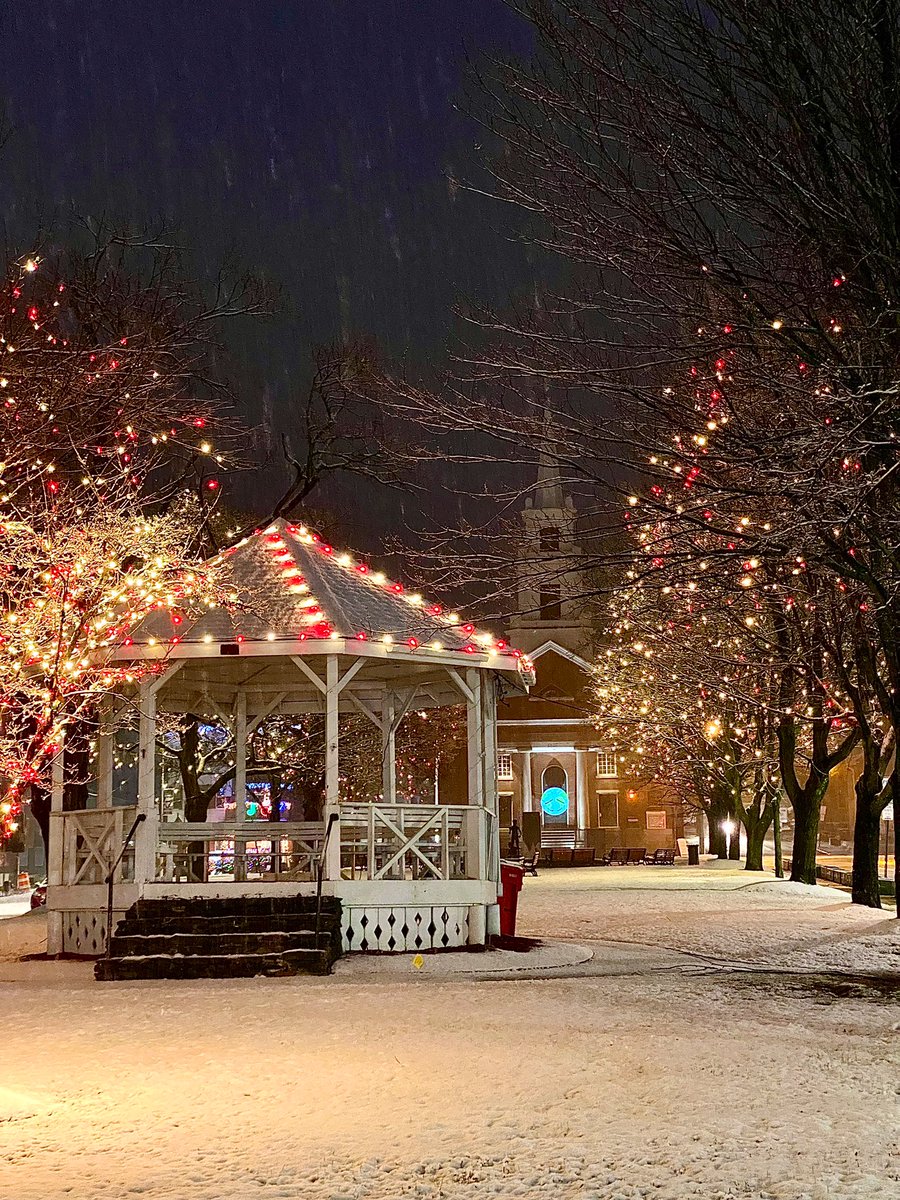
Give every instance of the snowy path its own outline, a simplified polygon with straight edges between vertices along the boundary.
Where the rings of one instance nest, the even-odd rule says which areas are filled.
[[[84,964],[0,963],[0,1000],[6,1013],[0,1092],[0,1197],[21,1200],[114,1200],[139,1195],[152,1200],[367,1200],[543,1197],[562,1200],[898,1200],[900,1179],[897,1151],[900,1008],[878,999],[843,999],[787,978],[708,974],[672,943],[691,950],[706,922],[722,955],[760,957],[777,942],[788,960],[895,937],[886,917],[849,913],[840,896],[725,887],[709,892],[617,891],[571,872],[541,880],[523,896],[523,921],[537,933],[558,920],[592,943],[602,974],[581,978],[460,979],[426,970],[312,979],[94,985]],[[31,944],[40,921],[22,917]]]

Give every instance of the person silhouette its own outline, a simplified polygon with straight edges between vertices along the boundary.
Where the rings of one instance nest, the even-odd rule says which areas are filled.
[[[521,832],[517,822],[514,818],[510,827],[509,835],[508,852],[510,857],[516,858],[520,856],[520,840]]]

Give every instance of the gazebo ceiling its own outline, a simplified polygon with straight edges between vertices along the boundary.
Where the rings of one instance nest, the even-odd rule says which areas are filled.
[[[161,606],[137,624],[117,658],[192,657],[317,654],[408,654],[418,660],[437,658],[448,665],[476,666],[516,672],[530,682],[531,664],[523,654],[436,603],[429,602],[347,554],[339,552],[305,527],[281,520],[241,541],[214,559],[222,586],[235,597],[231,604],[203,609],[198,617]]]

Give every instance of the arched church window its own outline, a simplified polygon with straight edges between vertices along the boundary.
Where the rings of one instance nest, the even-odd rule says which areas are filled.
[[[539,544],[540,550],[545,552],[558,551],[560,548],[560,530],[556,527],[548,526],[540,528],[539,533]]]
[[[569,808],[568,781],[567,771],[554,759],[542,772],[540,806],[545,822],[567,823]]]

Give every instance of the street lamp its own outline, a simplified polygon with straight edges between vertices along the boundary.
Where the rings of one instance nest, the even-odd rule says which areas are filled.
[[[735,829],[735,822],[729,818],[722,821],[721,826],[722,830],[726,837],[727,843],[727,848],[726,850],[727,856],[730,860],[731,841],[732,835]]]

